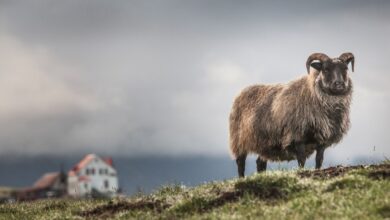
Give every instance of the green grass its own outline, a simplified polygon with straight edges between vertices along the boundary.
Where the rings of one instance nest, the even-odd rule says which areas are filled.
[[[243,179],[235,179],[209,183],[192,188],[183,187],[179,185],[165,186],[151,195],[139,195],[124,199],[102,200],[43,200],[31,202],[20,202],[0,205],[0,219],[131,219],[268,219],[390,219],[390,164],[387,162],[378,166],[327,169],[320,172],[312,171],[286,171],[272,171],[247,177]]]

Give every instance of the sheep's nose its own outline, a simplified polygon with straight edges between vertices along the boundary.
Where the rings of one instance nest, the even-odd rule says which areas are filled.
[[[337,81],[334,83],[334,87],[337,89],[343,89],[344,87],[344,83],[341,81]]]

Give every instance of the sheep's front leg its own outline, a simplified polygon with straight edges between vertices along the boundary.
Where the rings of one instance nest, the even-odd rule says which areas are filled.
[[[244,177],[245,169],[245,161],[247,156],[248,155],[244,154],[239,156],[236,158],[236,161],[238,169],[238,174],[240,178]]]
[[[305,163],[306,159],[305,150],[305,145],[302,143],[296,143],[295,148],[296,146],[296,154],[298,162],[298,164],[300,168],[304,168]]]
[[[259,173],[266,170],[267,164],[267,160],[260,159],[262,158],[259,155],[256,161],[257,167],[257,172]]]
[[[315,168],[318,169],[320,169],[322,165],[323,161],[323,157],[325,148],[324,146],[318,146],[316,149],[316,164]]]

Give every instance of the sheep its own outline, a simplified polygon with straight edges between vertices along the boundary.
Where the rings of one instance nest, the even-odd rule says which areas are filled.
[[[353,53],[343,53],[337,58],[332,59],[322,53],[314,53],[308,57],[306,64],[307,74],[286,84],[264,85],[255,85],[245,88],[235,99],[229,118],[230,139],[229,141],[231,153],[236,161],[239,177],[244,177],[246,156],[251,153],[258,155],[256,162],[258,172],[266,171],[267,161],[288,161],[297,159],[300,168],[304,167],[306,159],[316,151],[316,169],[320,169],[322,165],[324,150],[328,147],[339,142],[348,131],[350,123],[349,112],[352,95],[352,81],[348,74],[348,66],[350,62],[354,72],[354,63],[355,59]]]

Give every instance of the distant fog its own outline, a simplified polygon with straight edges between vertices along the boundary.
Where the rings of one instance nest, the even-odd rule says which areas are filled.
[[[336,161],[347,162],[359,157],[390,158],[389,114],[390,110],[390,79],[388,60],[390,49],[390,1],[384,1],[229,1],[144,1],[140,0],[132,1],[51,1],[47,0],[16,1],[4,0],[0,4],[0,155],[70,155],[88,153],[135,157],[166,156],[175,157],[210,156],[228,158],[228,116],[233,99],[242,88],[251,84],[285,82],[305,74],[305,61],[312,52],[324,52],[334,57],[346,51],[352,51],[356,57],[356,72],[350,74],[355,84],[351,116],[352,128],[341,144],[326,151],[326,157]]]

